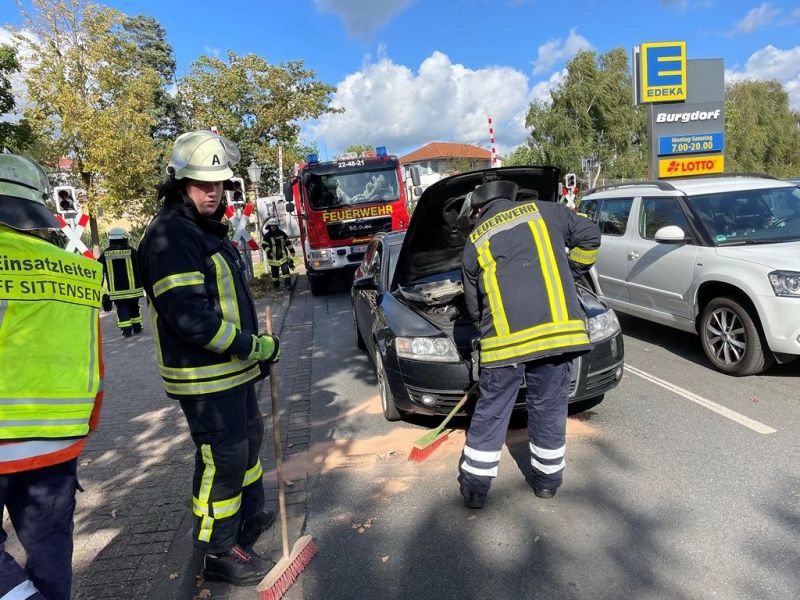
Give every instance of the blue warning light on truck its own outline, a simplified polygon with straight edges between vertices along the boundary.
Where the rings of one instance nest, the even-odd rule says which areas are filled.
[[[659,138],[659,156],[713,152],[722,152],[724,148],[724,134],[720,132],[716,133],[700,134],[688,134],[672,136],[663,136]]]

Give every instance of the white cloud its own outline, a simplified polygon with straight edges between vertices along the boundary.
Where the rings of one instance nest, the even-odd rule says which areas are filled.
[[[416,72],[404,65],[397,64],[385,56],[373,63],[365,64],[360,71],[348,75],[338,85],[333,104],[346,109],[343,113],[326,115],[306,128],[306,137],[318,140],[335,151],[353,143],[384,145],[396,152],[433,141],[444,141],[484,145],[488,140],[487,116],[493,116],[499,150],[502,154],[523,142],[527,134],[523,123],[533,94],[527,75],[510,67],[498,66],[473,69],[454,63],[442,52],[436,51],[424,60]]]
[[[206,55],[216,58],[220,57],[221,50],[220,48],[214,47],[208,45],[204,45],[203,50]]]
[[[555,89],[561,85],[565,79],[567,74],[567,69],[565,68],[552,74],[548,80],[541,81],[534,85],[531,95],[533,99],[549,104],[552,102],[551,91]]]
[[[573,28],[566,39],[552,39],[539,47],[537,60],[534,62],[533,74],[542,74],[548,72],[554,67],[567,61],[580,51],[585,50],[592,50],[593,46],[586,38],[576,33],[576,29]]]
[[[25,42],[20,42],[10,30],[0,26],[0,44],[13,46],[17,48],[17,57],[21,67],[20,72],[15,73],[10,76],[11,87],[15,97],[16,107],[14,114],[10,116],[10,120],[15,120],[19,118],[28,102],[27,90],[25,80],[25,74],[26,70],[33,66],[30,48]],[[36,39],[32,33],[22,29],[21,34],[23,38]]]
[[[314,0],[318,11],[324,13],[334,13],[341,17],[349,35],[364,40],[368,40],[374,32],[391,19],[395,15],[409,6],[415,0]]]
[[[789,92],[791,106],[796,110],[800,110],[800,45],[784,50],[768,45],[751,55],[745,64],[743,69],[738,70],[734,69],[726,70],[725,77],[728,82],[743,80],[779,80]]]
[[[750,33],[755,30],[769,25],[776,16],[782,11],[775,7],[770,2],[766,2],[761,5],[750,10],[745,17],[734,26],[729,35],[734,35],[740,33]]]

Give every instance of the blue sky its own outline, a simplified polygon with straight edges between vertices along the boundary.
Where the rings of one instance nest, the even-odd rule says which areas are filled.
[[[182,74],[199,54],[254,52],[274,62],[300,58],[325,82],[340,86],[334,102],[347,108],[344,114],[303,125],[306,140],[318,143],[324,155],[350,143],[386,144],[396,153],[436,140],[487,144],[486,115],[492,112],[500,151],[507,151],[525,139],[524,116],[531,98],[547,99],[549,89],[558,83],[565,62],[579,49],[592,48],[602,51],[621,45],[627,49],[643,41],[686,39],[689,58],[724,58],[729,78],[778,78],[788,86],[794,106],[800,107],[800,1],[678,0],[607,1],[591,0],[295,0],[291,1],[245,0],[179,0],[165,1],[109,0],[104,3],[130,14],[151,14],[165,26]],[[21,19],[13,0],[0,0],[0,22],[19,27]]]

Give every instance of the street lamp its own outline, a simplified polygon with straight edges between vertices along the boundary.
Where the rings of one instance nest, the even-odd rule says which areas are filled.
[[[263,232],[260,213],[258,205],[258,183],[260,180],[262,172],[262,168],[252,159],[250,164],[247,168],[247,173],[254,190],[255,205],[258,230],[262,240],[263,240]],[[260,248],[259,254],[261,262],[264,267],[266,272],[265,254],[263,248]]]

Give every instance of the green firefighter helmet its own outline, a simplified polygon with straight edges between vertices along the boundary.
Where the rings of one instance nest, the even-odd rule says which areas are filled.
[[[109,240],[124,240],[128,238],[128,234],[126,230],[120,227],[115,227],[108,231],[107,236]]]
[[[182,134],[176,139],[167,169],[167,173],[174,179],[179,180],[188,179],[206,182],[219,182],[229,180],[233,175],[232,167],[240,161],[240,153],[238,147],[232,142],[211,131],[201,130]]]
[[[15,229],[26,231],[40,229],[59,228],[59,224],[54,215],[54,204],[51,194],[51,187],[47,175],[39,164],[29,158],[12,154],[0,154],[0,223]]]

